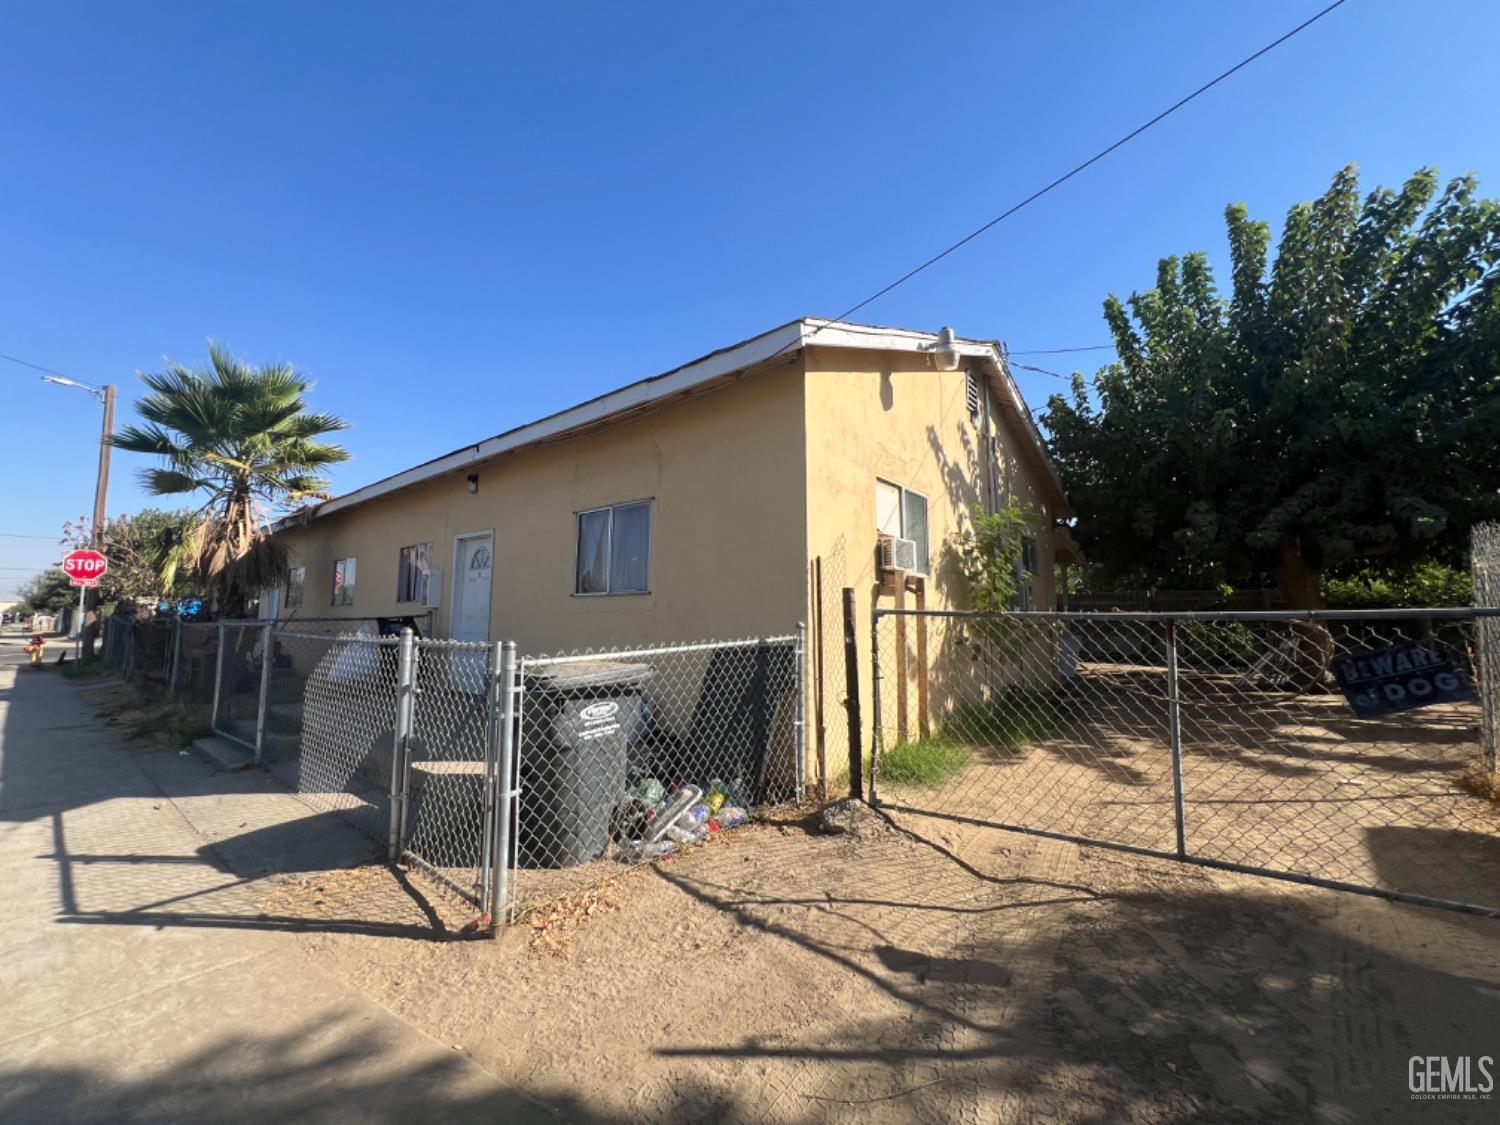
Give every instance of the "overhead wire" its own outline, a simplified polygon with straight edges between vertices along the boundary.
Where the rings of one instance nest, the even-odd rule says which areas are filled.
[[[0,352],[0,358],[41,372],[61,378],[73,378],[60,372],[35,363],[6,354]]]
[[[1230,77],[1319,21],[1344,4],[1346,0],[1334,1],[1299,24],[1217,75],[1125,135],[1035,191],[982,225],[827,322],[816,327],[806,338],[790,341],[768,359],[797,344],[803,344],[830,325],[839,323],[918,275],[984,234],[997,225],[1054,190],[1156,125]]]

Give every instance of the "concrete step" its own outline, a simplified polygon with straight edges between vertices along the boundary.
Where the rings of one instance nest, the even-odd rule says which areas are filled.
[[[227,739],[215,736],[193,740],[193,746],[223,770],[238,770],[253,763],[253,753],[248,749]]]

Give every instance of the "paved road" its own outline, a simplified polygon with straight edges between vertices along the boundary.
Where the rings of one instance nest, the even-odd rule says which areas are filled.
[[[534,1118],[536,1109],[469,1060],[330,976],[298,953],[291,930],[299,921],[261,915],[254,879],[271,871],[303,871],[341,864],[369,847],[361,838],[315,815],[259,772],[221,774],[195,754],[137,751],[96,721],[82,690],[52,671],[24,669],[20,637],[0,637],[0,1001],[0,1120],[61,1122],[293,1120],[358,1121]]]

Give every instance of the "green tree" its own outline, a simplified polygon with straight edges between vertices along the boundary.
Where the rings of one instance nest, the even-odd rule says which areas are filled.
[[[1104,308],[1120,359],[1095,375],[1096,404],[1076,374],[1071,396],[1053,395],[1044,414],[1053,452],[1079,518],[1075,533],[1092,561],[1120,571],[1149,568],[1239,583],[1274,574],[1293,608],[1319,607],[1323,573],[1348,561],[1382,555],[1396,565],[1460,550],[1470,524],[1500,512],[1500,204],[1476,197],[1475,179],[1461,176],[1440,191],[1435,170],[1422,170],[1397,191],[1377,189],[1360,201],[1356,169],[1341,169],[1322,198],[1290,209],[1274,262],[1268,269],[1270,229],[1237,204],[1226,209],[1233,293],[1222,297],[1202,252],[1160,261],[1156,286],[1123,302],[1111,295]]]
[[[101,548],[111,563],[99,589],[101,603],[126,602],[153,603],[162,599],[179,599],[203,593],[192,563],[198,516],[190,509],[168,510],[149,508],[138,513],[107,520],[103,527]],[[64,524],[64,543],[79,547],[93,545],[91,521],[86,517]]]
[[[284,579],[287,568],[285,549],[269,536],[268,520],[309,500],[327,497],[324,470],[350,456],[343,447],[319,439],[348,425],[333,414],[308,411],[305,396],[313,384],[289,364],[251,366],[231,356],[221,344],[209,343],[210,364],[196,369],[173,363],[165,373],[141,375],[150,392],[135,404],[143,423],[127,426],[109,440],[119,449],[158,456],[164,465],[142,472],[143,484],[156,495],[202,494],[207,498],[194,514],[195,523],[186,557],[201,579],[212,606],[220,615],[242,615],[250,597]]]
[[[70,585],[69,577],[61,569],[48,569],[35,576],[20,589],[15,611],[23,615],[35,613],[54,614],[78,604],[78,590]]]

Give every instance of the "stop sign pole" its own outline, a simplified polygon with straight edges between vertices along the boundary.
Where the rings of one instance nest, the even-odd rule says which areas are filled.
[[[110,466],[110,436],[112,432],[116,387],[112,383],[99,388],[62,376],[54,375],[42,375],[43,381],[84,390],[102,403],[103,412],[91,540],[94,549],[102,548],[106,505]],[[97,609],[99,603],[98,594],[89,592],[98,585],[97,581],[80,588],[80,618],[78,631],[78,657],[93,656],[94,640],[98,632]]]

